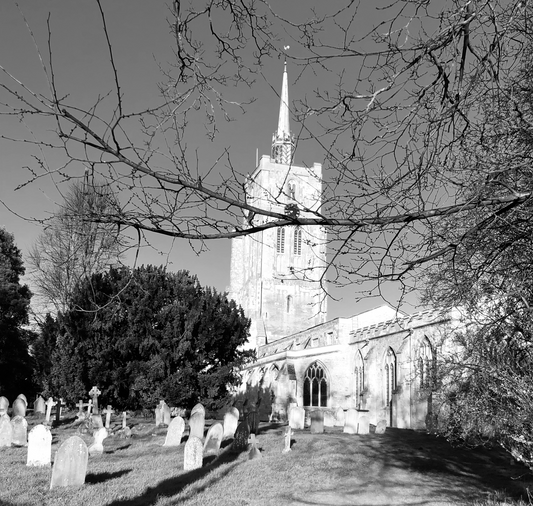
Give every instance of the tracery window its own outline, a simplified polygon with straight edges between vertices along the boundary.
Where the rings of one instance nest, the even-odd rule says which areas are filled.
[[[364,363],[363,358],[359,350],[356,355],[356,363],[354,372],[355,380],[355,386],[354,390],[356,405],[358,409],[361,409],[362,400],[364,388],[365,375],[364,374]]]
[[[389,348],[385,356],[384,374],[385,388],[385,399],[387,407],[391,403],[392,399],[392,395],[396,388],[396,376],[397,372],[396,361],[396,356],[392,348]]]
[[[325,372],[321,365],[315,362],[310,365],[305,374],[304,379],[304,393],[303,398],[304,406],[327,407],[328,391],[328,384]]]
[[[300,227],[296,227],[294,233],[294,238],[293,251],[294,255],[301,255],[302,251],[302,231]]]
[[[278,228],[277,231],[276,252],[280,254],[284,253],[285,233],[285,229],[283,228]]]

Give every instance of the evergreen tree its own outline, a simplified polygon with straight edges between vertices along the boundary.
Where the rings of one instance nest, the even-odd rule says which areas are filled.
[[[33,333],[23,328],[28,322],[28,315],[31,293],[27,285],[21,285],[20,278],[25,272],[20,251],[15,244],[13,235],[9,233],[4,229],[0,229],[0,395],[5,396],[12,402],[18,394],[23,393],[29,398],[34,392],[34,386],[32,382],[33,360],[29,353],[29,347],[34,337]]]
[[[239,383],[238,369],[254,353],[238,349],[248,339],[249,321],[233,301],[228,301],[226,295],[200,285],[197,278],[185,271],[170,273],[161,267],[146,266],[132,271],[126,268],[112,269],[106,273],[96,274],[78,286],[67,311],[59,316],[61,330],[54,354],[53,381],[58,393],[66,399],[74,401],[87,394],[92,385],[98,385],[102,392],[102,399],[120,408],[135,409],[155,405],[161,398],[174,405],[190,406],[199,401],[214,408],[225,400],[230,386]]]

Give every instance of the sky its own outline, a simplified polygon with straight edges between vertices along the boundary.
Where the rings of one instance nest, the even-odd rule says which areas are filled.
[[[48,62],[47,19],[50,25],[54,74],[60,93],[70,94],[73,101],[87,107],[101,95],[112,89],[111,72],[97,1],[47,0],[19,0],[18,5],[10,0],[4,0],[0,5],[0,66],[37,93],[46,93],[47,84],[36,47]],[[173,62],[173,40],[169,33],[167,2],[162,0],[102,0],[125,102],[132,111],[157,102],[157,85],[162,79],[160,68]],[[43,227],[36,221],[54,212],[66,187],[58,177],[40,179],[27,185],[32,173],[26,168],[34,166],[36,156],[41,154],[26,143],[14,142],[5,138],[46,138],[47,133],[38,122],[30,124],[31,131],[15,117],[0,115],[0,165],[2,180],[0,187],[0,224],[12,233],[24,257]],[[202,124],[192,124],[190,128],[196,138],[200,161],[207,166],[213,163],[225,148],[230,148],[233,163],[243,171],[253,172],[257,155],[270,154],[271,140],[277,125],[283,62],[279,57],[266,61],[262,74],[250,92],[257,99],[237,121],[225,124],[213,142],[204,137]],[[222,240],[209,243],[209,249],[197,255],[198,245],[154,235],[149,235],[150,246],[144,246],[138,253],[137,264],[164,264],[170,270],[186,269],[197,275],[203,285],[212,286],[221,291],[227,290],[229,282],[230,240]],[[328,317],[349,316],[380,304],[379,300],[364,301],[355,306],[353,293],[348,288],[334,294],[341,299],[328,301]],[[293,100],[310,92],[321,84],[308,79],[298,79],[298,72],[289,64],[289,99]],[[312,165],[322,155],[310,145],[301,145],[296,154],[296,164]],[[302,2],[297,0],[275,1],[271,2],[274,8],[283,6],[284,14],[291,18],[301,14]],[[362,8],[359,22],[362,30],[376,22],[378,14]],[[49,167],[56,167],[62,162],[52,153],[44,152]],[[324,9],[324,3],[310,0],[305,5]],[[327,7],[333,9],[341,0],[332,0]],[[0,94],[0,103],[8,99],[5,94]],[[292,131],[297,131],[299,126],[292,123]],[[84,166],[74,169],[83,174]],[[391,291],[390,303],[395,301]],[[133,263],[131,254],[127,261]]]

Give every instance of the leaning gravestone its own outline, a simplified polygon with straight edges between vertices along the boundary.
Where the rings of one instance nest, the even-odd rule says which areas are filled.
[[[203,461],[203,446],[201,441],[198,437],[190,436],[185,446],[184,451],[184,470],[187,471],[197,469],[202,467]]]
[[[210,427],[207,433],[205,442],[203,450],[205,455],[213,454],[217,455],[220,449],[220,448],[224,433],[224,429],[222,423],[216,423]]]
[[[224,416],[223,422],[223,426],[224,430],[223,439],[228,439],[233,438],[237,427],[238,426],[239,412],[237,408],[232,407]]]
[[[164,446],[179,446],[181,443],[181,441],[185,427],[185,423],[183,418],[180,416],[176,416],[170,423],[168,427],[165,441]]]
[[[198,437],[199,439],[203,440],[205,427],[205,417],[204,413],[198,411],[193,413],[189,421],[189,431],[190,429],[189,435],[194,437]]]
[[[14,417],[16,416],[20,416],[24,417],[26,416],[26,412],[27,404],[22,398],[17,398],[13,403],[12,409],[13,411],[12,413]]]
[[[386,430],[387,424],[386,420],[382,420],[379,420],[376,426],[375,430],[375,434],[384,434]]]
[[[44,398],[41,396],[39,396],[34,403],[34,414],[37,415],[37,414],[42,415],[46,413],[46,406]]]
[[[336,418],[335,426],[344,427],[345,423],[345,413],[343,408],[339,407],[335,412],[335,420]]]
[[[204,406],[200,403],[198,403],[192,408],[191,413],[191,417],[197,412],[201,412],[204,417],[205,420],[205,410]]]
[[[99,455],[103,454],[103,443],[104,439],[108,437],[108,432],[106,428],[102,427],[94,432],[94,441],[92,445],[88,449],[89,455]]]
[[[84,441],[79,436],[72,436],[63,442],[56,453],[53,466],[50,490],[57,487],[80,486],[84,484],[87,470],[88,458],[88,450]]]
[[[305,411],[303,407],[294,406],[290,409],[289,414],[289,423],[290,427],[294,430],[304,430],[305,415]]]
[[[231,447],[232,452],[239,453],[248,449],[248,441],[250,434],[250,430],[247,421],[243,421],[237,427]]]
[[[33,467],[46,466],[50,466],[51,462],[51,450],[52,436],[50,430],[42,424],[39,424],[32,428],[28,436],[27,466]]]
[[[12,443],[13,429],[8,414],[0,416],[0,447],[10,447]]]
[[[27,427],[28,425],[26,419],[22,416],[18,415],[11,418],[11,424],[13,429],[12,436],[12,445],[19,446],[27,446]]]
[[[9,402],[7,398],[3,396],[1,396],[0,399],[0,416],[7,414],[7,411],[9,407]]]
[[[369,420],[368,416],[364,415],[363,415],[359,417],[358,428],[358,434],[369,434]]]
[[[345,414],[345,422],[343,432],[350,434],[357,434],[359,414],[357,410],[353,409],[348,409]]]
[[[310,412],[310,421],[311,419],[310,428],[311,433],[319,434],[324,432],[324,413],[320,410],[315,410]]]
[[[53,406],[54,406],[58,403],[55,401],[54,401],[52,397],[48,397],[50,398],[46,401],[46,416],[45,421],[48,425],[50,422],[51,410]]]

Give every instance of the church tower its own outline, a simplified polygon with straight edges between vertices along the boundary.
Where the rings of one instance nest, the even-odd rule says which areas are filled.
[[[326,318],[326,302],[320,280],[325,273],[326,259],[326,233],[320,226],[301,227],[291,226],[269,229],[253,235],[232,239],[230,286],[229,297],[242,306],[246,314],[252,321],[250,347],[255,348],[324,322]],[[257,167],[246,183],[245,189],[248,202],[257,207],[278,212],[295,212],[304,217],[320,210],[322,202],[322,165],[316,162],[311,168],[293,165],[295,144],[289,125],[290,111],[289,107],[287,70],[285,61],[280,99],[278,127],[273,136],[271,156],[263,155]],[[257,225],[260,221],[255,217],[252,224]]]

